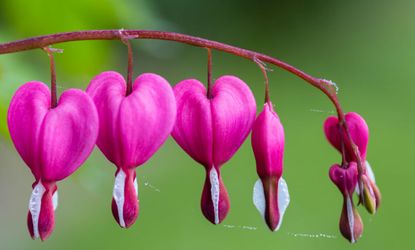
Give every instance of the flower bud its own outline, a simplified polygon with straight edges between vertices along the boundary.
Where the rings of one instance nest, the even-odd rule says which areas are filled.
[[[251,141],[256,161],[256,167],[258,175],[260,178],[254,186],[254,195],[253,200],[255,205],[265,220],[271,231],[277,231],[281,224],[284,213],[289,203],[289,197],[288,188],[286,182],[281,178],[283,170],[283,162],[284,144],[285,140],[283,127],[278,116],[274,111],[271,102],[264,103],[264,108],[255,121],[252,130],[252,134]]]
[[[352,196],[357,184],[357,176],[358,178],[357,166],[355,162],[351,162],[347,168],[343,168],[336,164],[331,167],[329,173],[330,178],[334,184],[338,187],[343,196],[343,205],[339,225],[342,235],[352,243],[356,242],[361,236],[363,231],[363,224],[361,218],[354,205]]]
[[[375,214],[380,205],[381,197],[380,191],[375,183],[375,178],[372,170],[368,162],[366,160],[365,165],[365,171],[362,176],[363,186],[363,193],[364,205],[368,212],[372,214]],[[359,188],[357,185],[356,190],[356,192],[359,196],[360,192]]]

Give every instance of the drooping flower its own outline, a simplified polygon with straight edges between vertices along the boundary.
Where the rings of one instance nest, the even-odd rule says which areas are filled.
[[[364,119],[359,114],[352,112],[345,115],[345,119],[351,137],[353,141],[358,148],[363,168],[362,176],[364,197],[364,204],[367,210],[372,214],[374,214],[380,205],[381,195],[379,190],[375,182],[375,177],[372,169],[366,159],[367,153],[367,148],[369,136],[369,132],[368,127]],[[344,152],[345,160],[347,162],[358,162],[350,143],[348,143],[348,138],[344,129],[340,125],[337,117],[332,116],[327,119],[324,124],[324,128],[325,134],[328,140],[340,153]],[[356,191],[359,195],[359,189],[357,186]]]
[[[112,210],[115,219],[121,227],[126,228],[132,225],[135,221],[139,212],[138,194],[135,168],[143,164],[158,150],[168,137],[174,125],[176,114],[176,105],[174,95],[171,87],[167,81],[159,75],[148,73],[139,76],[134,83],[131,94],[126,95],[126,84],[124,78],[117,72],[110,71],[101,73],[93,79],[87,89],[87,93],[91,96],[97,108],[100,124],[97,145],[109,161],[116,165],[117,169],[113,193]]]
[[[35,239],[40,237],[42,241],[49,237],[53,230],[55,220],[53,211],[57,208],[58,198],[56,182],[65,179],[81,166],[90,154],[95,144],[98,133],[98,117],[96,109],[91,99],[85,92],[75,89],[71,89],[63,92],[55,108],[51,108],[51,96],[49,88],[43,83],[33,81],[25,84],[18,89],[12,99],[8,112],[8,126],[12,140],[18,152],[35,177],[32,194],[29,203],[29,210],[27,220],[30,235]]]
[[[330,169],[329,174],[330,178],[334,184],[338,187],[343,196],[343,205],[339,225],[342,235],[346,238],[352,243],[356,242],[361,236],[363,231],[363,224],[361,218],[354,205],[353,200],[353,193],[357,185],[357,181],[358,175],[356,162],[350,162],[348,166],[345,168],[337,164],[333,165]]]
[[[172,132],[172,136],[181,147],[188,154],[196,161],[205,167],[206,175],[201,201],[201,208],[204,215],[212,224],[219,224],[226,216],[230,206],[227,192],[221,177],[220,169],[235,153],[249,134],[255,117],[256,105],[254,97],[248,86],[241,80],[234,76],[223,76],[215,81],[210,97],[207,96],[207,91],[202,83],[194,79],[185,80],[177,84],[174,89],[177,105],[177,118],[175,126]]]
[[[252,128],[251,140],[256,162],[257,173],[260,178],[256,183],[254,187],[254,191],[253,200],[255,205],[265,220],[271,231],[275,231],[280,228],[285,211],[288,206],[290,199],[288,191],[288,187],[285,181],[282,177],[283,167],[283,159],[285,138],[284,135],[284,129],[277,114],[274,110],[271,102],[265,102],[264,108],[255,121]]]

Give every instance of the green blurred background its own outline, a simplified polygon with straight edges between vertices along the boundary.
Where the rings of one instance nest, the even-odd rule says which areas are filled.
[[[383,195],[383,202],[377,216],[370,216],[360,207],[364,222],[364,235],[358,243],[352,246],[339,234],[338,221],[342,203],[340,193],[329,180],[327,172],[330,165],[340,160],[339,154],[328,145],[322,132],[322,123],[334,110],[325,96],[296,77],[279,69],[270,72],[271,96],[287,132],[284,176],[290,186],[291,202],[279,232],[270,233],[252,203],[252,188],[256,180],[255,163],[249,139],[221,171],[231,199],[231,211],[222,225],[213,226],[201,215],[199,203],[204,177],[204,169],[188,157],[170,138],[151,160],[137,170],[141,211],[136,224],[128,230],[121,230],[113,219],[110,208],[115,169],[96,148],[86,163],[72,176],[59,184],[59,207],[56,213],[56,228],[50,239],[43,243],[31,240],[26,229],[26,215],[33,177],[16,152],[9,138],[6,123],[7,108],[14,91],[23,83],[32,80],[49,81],[48,57],[40,50],[30,51],[0,56],[0,249],[310,249],[413,249],[414,199],[410,184],[415,173],[413,166],[415,86],[412,81],[415,59],[415,0],[383,1],[322,1],[225,1],[221,0],[199,1],[181,0],[141,1],[125,0],[44,1],[2,0],[0,4],[0,43],[37,35],[85,29],[154,29],[180,32],[215,40],[266,53],[286,61],[315,76],[331,79],[340,86],[339,94],[345,110],[359,112],[369,124],[371,134],[368,156]],[[56,55],[59,91],[74,87],[85,89],[90,79],[102,71],[115,70],[126,74],[126,48],[120,41],[86,41],[55,45],[65,53]],[[135,53],[135,73],[152,72],[162,75],[173,85],[185,78],[206,79],[206,50],[172,42],[140,40],[133,42]],[[214,50],[213,59],[213,77],[234,73],[250,85],[257,99],[259,111],[263,97],[263,76],[255,63]]]

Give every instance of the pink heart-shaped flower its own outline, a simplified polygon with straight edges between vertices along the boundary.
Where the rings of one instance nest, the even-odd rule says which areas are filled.
[[[30,203],[29,220],[29,229],[33,238],[39,237],[43,240],[47,238],[52,231],[54,222],[53,211],[49,208],[54,207],[53,202],[57,188],[55,182],[67,177],[80,167],[90,154],[95,144],[98,133],[98,116],[94,105],[90,97],[84,91],[73,89],[63,92],[56,107],[51,109],[51,97],[49,88],[42,82],[28,82],[18,89],[12,99],[8,112],[8,125],[11,137],[18,152],[32,172],[36,180]]]
[[[211,92],[211,98],[207,98],[207,91],[202,83],[194,79],[183,80],[174,87],[177,105],[177,118],[175,126],[172,132],[172,136],[183,149],[187,153],[195,160],[204,166],[206,170],[206,178],[201,201],[202,212],[208,220],[215,224],[220,223],[225,217],[229,209],[229,202],[227,193],[220,174],[220,167],[232,157],[249,134],[256,114],[256,105],[254,97],[248,86],[239,78],[232,76],[223,76],[216,80]]]
[[[101,73],[93,79],[87,89],[87,93],[92,97],[98,112],[100,124],[97,145],[109,161],[115,164],[117,168],[112,207],[114,216],[121,227],[128,227],[134,223],[138,215],[139,210],[137,196],[135,172],[136,167],[145,163],[160,147],[168,137],[174,125],[176,114],[176,107],[174,95],[171,87],[165,79],[155,74],[148,73],[140,75],[134,82],[132,93],[126,96],[126,84],[124,79],[119,73],[110,71]]]
[[[362,161],[366,161],[367,148],[369,136],[369,130],[367,125],[364,119],[358,114],[353,112],[350,112],[345,115],[345,119],[351,136],[353,141],[357,146],[359,150]],[[324,124],[324,130],[326,137],[332,146],[336,148],[340,152],[342,152],[342,146],[341,142],[347,138],[345,133],[343,129],[340,130],[338,118],[334,116],[330,116],[332,117],[327,118]],[[356,161],[353,151],[350,147],[348,143],[345,143],[346,151],[346,157],[348,162],[352,161]]]

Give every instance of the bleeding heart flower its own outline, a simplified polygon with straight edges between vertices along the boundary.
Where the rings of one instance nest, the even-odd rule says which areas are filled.
[[[91,96],[98,110],[100,125],[97,145],[109,161],[115,164],[117,168],[113,193],[112,208],[113,215],[121,227],[126,228],[132,225],[135,221],[139,212],[138,194],[135,168],[145,163],[160,147],[168,137],[174,125],[176,114],[176,107],[174,95],[171,87],[165,79],[155,74],[148,73],[140,75],[134,82],[132,93],[126,96],[126,84],[124,79],[118,72],[103,72],[94,78],[87,89],[87,93]]]
[[[363,171],[362,175],[364,196],[364,204],[366,208],[370,213],[374,214],[380,205],[381,195],[379,190],[375,183],[375,177],[372,169],[366,160],[369,135],[368,127],[364,119],[357,113],[351,112],[345,115],[345,118],[351,138],[358,148],[363,166]],[[339,126],[338,118],[333,116],[327,119],[324,124],[324,128],[325,134],[328,140],[339,152],[343,152],[342,147],[344,149],[345,162],[356,162],[357,160],[349,142],[348,144],[346,133],[343,128]],[[356,191],[359,195],[359,189],[357,186]]]
[[[288,206],[290,199],[288,191],[288,187],[284,179],[281,178],[283,170],[284,139],[284,129],[277,114],[274,110],[271,102],[264,103],[264,108],[255,121],[252,128],[251,140],[256,162],[257,172],[260,178],[255,184],[254,189],[253,200],[255,205],[265,220],[271,231],[276,231],[280,228],[285,211]]]
[[[207,92],[203,84],[197,80],[193,79],[184,80],[174,87],[174,91],[177,103],[177,118],[175,126],[172,132],[172,136],[183,149],[188,154],[196,161],[203,165],[206,171],[206,177],[201,200],[201,208],[205,217],[214,224],[221,223],[229,211],[229,201],[227,192],[222,180],[220,172],[221,166],[228,161],[239,148],[250,132],[256,114],[256,105],[254,97],[248,86],[239,78],[232,76],[223,76],[216,80],[211,92],[211,97],[207,97]]]
[[[352,197],[354,191],[357,185],[358,173],[357,169],[357,165],[355,162],[351,162],[347,168],[342,168],[340,165],[336,164],[331,167],[329,173],[330,178],[336,185],[339,189],[343,196],[343,206],[339,224],[342,235],[346,238],[352,243],[356,241],[361,237],[363,230],[363,224],[361,218],[354,205]]]
[[[98,133],[98,116],[94,105],[90,97],[84,91],[73,89],[63,92],[56,107],[51,109],[51,97],[49,88],[42,82],[28,82],[18,89],[12,99],[8,112],[8,125],[11,137],[18,152],[26,164],[31,170],[36,180],[33,185],[33,190],[29,204],[29,211],[27,221],[30,234],[35,239],[40,237],[43,241],[50,235],[54,227],[54,211],[57,206],[57,189],[56,182],[67,177],[80,167],[90,154],[95,144]]]

